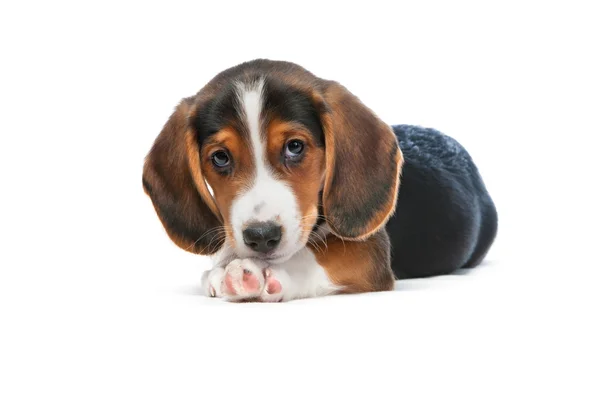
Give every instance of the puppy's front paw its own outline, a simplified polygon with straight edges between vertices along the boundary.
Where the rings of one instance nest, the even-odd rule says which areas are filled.
[[[201,291],[204,296],[211,297],[223,297],[222,285],[223,279],[225,275],[225,268],[214,268],[204,272],[201,281]]]
[[[231,262],[224,268],[217,268],[205,272],[202,281],[202,291],[206,296],[223,298],[229,301],[245,301],[278,302],[282,300],[283,296],[283,289],[280,281],[266,263],[258,260],[248,259],[236,259]]]
[[[266,281],[264,271],[267,265],[257,260],[245,259],[236,259],[229,263],[225,269],[222,285],[223,296],[232,301],[247,300],[251,300],[260,296],[264,289]]]
[[[278,302],[282,301],[283,297],[283,289],[282,284],[278,277],[274,273],[271,269],[267,268],[265,271],[265,287],[259,299],[264,302]]]

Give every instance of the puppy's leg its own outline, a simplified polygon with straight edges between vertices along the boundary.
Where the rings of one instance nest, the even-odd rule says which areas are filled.
[[[254,259],[235,259],[224,268],[217,267],[205,273],[202,284],[203,291],[207,296],[220,297],[230,301],[249,301],[276,302],[304,298],[324,296],[335,293],[355,293],[392,290],[394,286],[394,277],[390,264],[389,240],[385,231],[380,231],[364,241],[345,241],[333,236],[328,236],[320,248],[307,247],[301,250],[290,259],[281,264],[269,265],[262,261]]]
[[[201,285],[203,294],[212,297],[220,297],[230,301],[258,300],[272,285],[267,275],[271,273],[267,270],[267,264],[259,260],[251,259],[235,259],[224,267],[216,267],[204,273]]]
[[[225,267],[218,267],[216,266],[211,269],[204,272],[201,281],[201,292],[204,296],[211,297],[223,297],[222,284],[224,276],[225,271]]]
[[[391,268],[389,239],[385,230],[381,230],[365,240],[359,241],[345,241],[337,237],[330,235],[324,238],[322,242],[315,241],[319,246],[309,246],[300,251],[289,260],[279,265],[270,265],[270,276],[281,284],[281,292],[271,291],[270,295],[260,297],[265,301],[281,300],[285,301],[302,298],[317,297],[337,293],[356,293],[393,290],[395,279]]]
[[[341,288],[339,293],[356,293],[393,290],[395,278],[391,266],[389,238],[385,229],[382,229],[365,240],[355,241],[343,240],[335,236],[330,235],[325,238],[325,249],[314,249],[316,260],[322,267],[331,282]]]

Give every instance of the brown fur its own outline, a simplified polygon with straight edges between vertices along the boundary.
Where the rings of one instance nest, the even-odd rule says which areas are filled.
[[[156,139],[144,163],[143,179],[144,189],[151,199],[158,216],[169,236],[175,244],[188,251],[203,254],[211,254],[218,250],[223,240],[223,232],[219,229],[222,219],[211,210],[216,206],[209,206],[212,200],[202,178],[202,173],[197,166],[199,161],[197,146],[193,146],[193,135],[187,122],[193,98],[183,100],[177,107]]]
[[[332,283],[343,287],[340,293],[354,293],[392,290],[394,286],[394,277],[390,265],[389,239],[384,229],[362,241],[346,241],[331,234],[325,239],[325,243],[320,243],[316,246],[310,245],[318,262],[325,270]]]
[[[370,110],[342,86],[332,82],[325,91],[325,99],[332,111],[322,118],[327,144],[327,169],[323,200],[324,211],[330,226],[337,235],[349,239],[363,239],[377,231],[385,224],[395,208],[398,190],[400,169],[403,160],[396,138],[390,127],[383,122]]]

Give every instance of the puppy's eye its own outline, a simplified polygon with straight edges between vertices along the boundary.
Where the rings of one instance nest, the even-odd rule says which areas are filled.
[[[213,163],[216,167],[221,168],[228,166],[231,162],[230,157],[227,152],[223,151],[224,150],[219,150],[212,154],[211,158]]]
[[[285,157],[291,159],[296,158],[302,154],[304,150],[305,146],[303,142],[295,139],[288,142],[287,143],[285,147]]]

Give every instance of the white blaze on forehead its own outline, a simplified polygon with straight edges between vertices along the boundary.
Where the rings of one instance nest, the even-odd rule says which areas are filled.
[[[267,135],[261,132],[262,125],[261,116],[263,105],[263,81],[261,80],[252,85],[238,84],[238,94],[241,106],[240,115],[248,130],[255,168],[253,180],[249,184],[248,190],[240,195],[232,204],[231,216],[234,233],[239,251],[246,251],[243,242],[242,231],[247,223],[251,221],[274,221],[281,224],[284,232],[280,245],[274,253],[285,253],[297,250],[296,246],[301,236],[300,227],[300,213],[294,193],[286,182],[275,178],[267,157]]]
[[[256,178],[259,179],[269,174],[269,168],[266,163],[265,150],[266,145],[261,138],[261,114],[263,106],[263,98],[262,94],[264,81],[260,80],[251,87],[241,85],[237,86],[240,91],[240,100],[243,114],[249,132],[252,150],[254,154],[254,158],[256,169]]]

